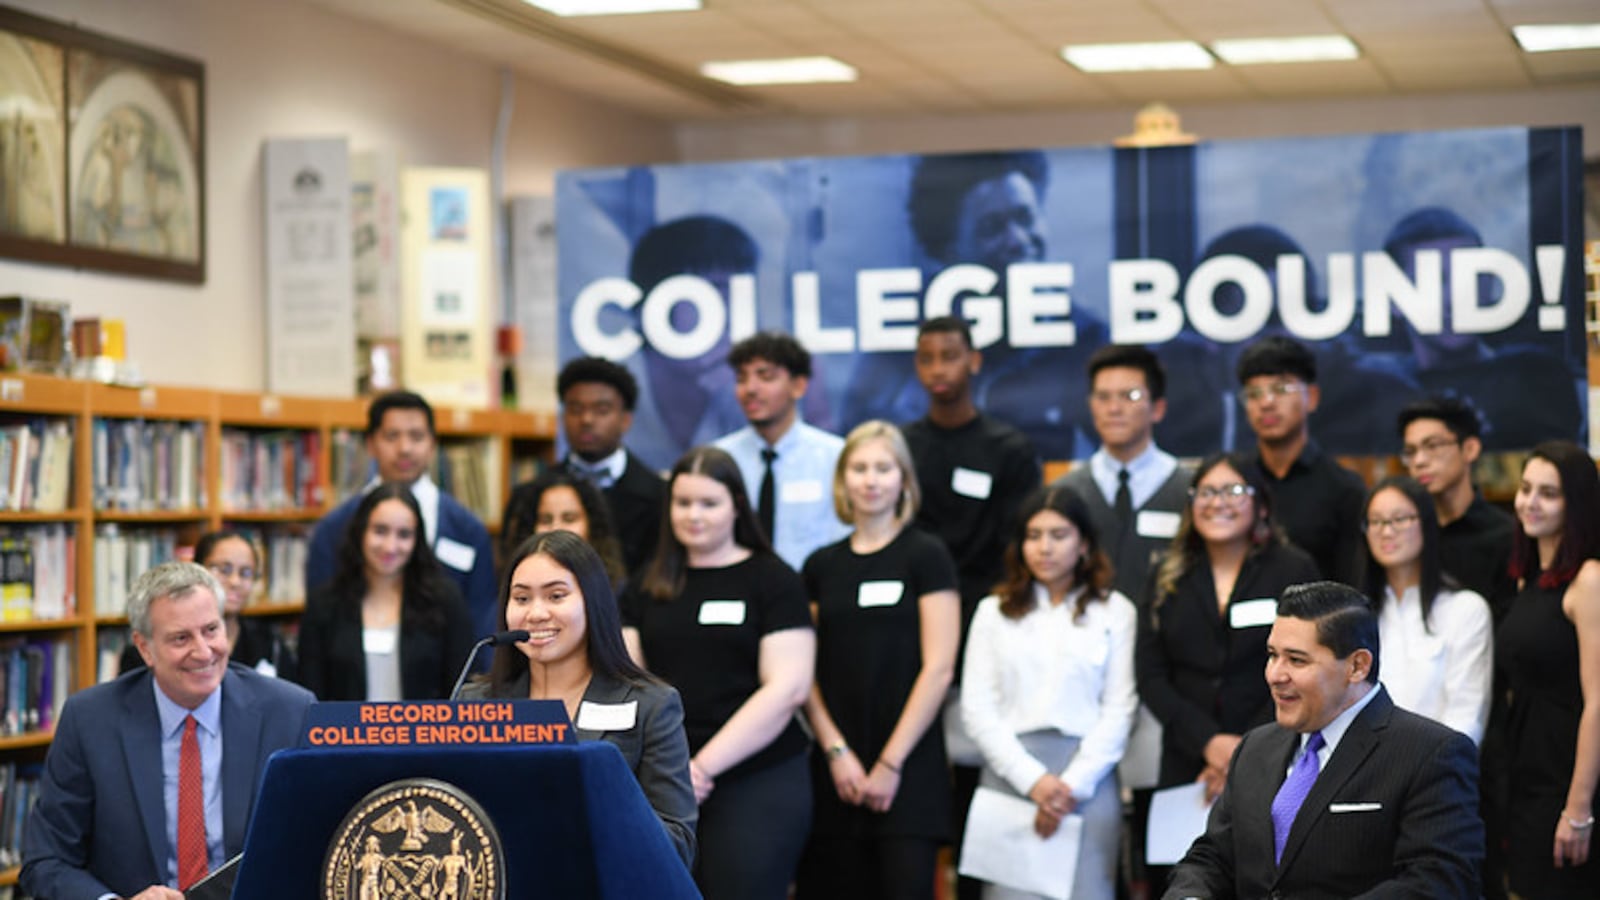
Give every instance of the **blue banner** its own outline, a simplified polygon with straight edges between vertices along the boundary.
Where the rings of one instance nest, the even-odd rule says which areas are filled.
[[[565,172],[557,180],[560,359],[599,354],[626,364],[642,384],[628,445],[654,466],[666,469],[686,449],[744,426],[725,357],[730,344],[760,329],[791,332],[814,354],[814,374],[801,411],[807,421],[840,434],[868,417],[903,422],[922,416],[927,402],[911,366],[918,321],[952,312],[969,320],[985,359],[977,383],[979,407],[1026,430],[1045,459],[1083,458],[1097,446],[1087,409],[1086,360],[1107,342],[1146,344],[1169,369],[1168,414],[1156,430],[1159,444],[1183,457],[1253,445],[1237,395],[1234,361],[1251,340],[1284,333],[1310,344],[1318,358],[1322,402],[1312,419],[1313,436],[1335,454],[1393,454],[1399,444],[1394,417],[1406,402],[1429,393],[1452,393],[1472,402],[1484,419],[1486,448],[1518,450],[1550,438],[1586,439],[1583,333],[1581,136],[1577,129],[1510,129],[1241,141],[1152,149],[1079,148],[948,155],[817,158]]]

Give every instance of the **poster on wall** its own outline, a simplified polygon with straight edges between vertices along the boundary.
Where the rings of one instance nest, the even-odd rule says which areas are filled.
[[[272,392],[341,397],[349,396],[356,385],[356,355],[348,142],[341,138],[271,140],[264,143],[262,160],[264,229],[266,246],[267,388]]]
[[[0,168],[0,254],[26,260],[94,268],[194,282],[205,280],[204,68],[201,63],[12,10],[0,9]]]
[[[406,168],[401,179],[404,207],[402,270],[401,352],[405,386],[439,405],[481,408],[491,405],[492,331],[496,298],[492,271],[488,180],[485,171],[474,169]]]
[[[976,385],[980,407],[1025,429],[1045,459],[1084,459],[1095,447],[1084,367],[1092,351],[1108,343],[1148,344],[1169,369],[1168,414],[1156,431],[1161,446],[1184,457],[1253,445],[1233,368],[1241,350],[1263,335],[1284,334],[1306,342],[1317,355],[1323,403],[1312,418],[1312,435],[1336,454],[1393,454],[1396,412],[1410,400],[1435,391],[1462,395],[1480,411],[1489,449],[1524,449],[1543,439],[1586,435],[1581,255],[1581,145],[1578,129],[1505,129],[1238,141],[1152,149],[1076,148],[945,155],[814,158],[565,172],[557,178],[559,356],[600,355],[625,363],[642,382],[630,445],[655,467],[669,467],[681,451],[744,425],[725,358],[731,343],[762,328],[791,332],[813,353],[814,376],[801,410],[807,421],[839,433],[870,417],[909,422],[927,408],[911,362],[918,321],[950,312],[968,319],[985,360]]]
[[[518,396],[520,408],[554,411],[557,405],[556,388],[558,369],[556,342],[549,338],[558,332],[556,288],[557,255],[554,198],[550,196],[511,197],[510,203],[511,284],[515,322],[524,338],[517,360]]]

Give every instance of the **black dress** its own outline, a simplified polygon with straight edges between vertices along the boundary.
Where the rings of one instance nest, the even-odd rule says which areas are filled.
[[[864,556],[851,549],[848,538],[814,552],[802,569],[807,590],[818,611],[816,682],[832,718],[863,767],[870,769],[897,724],[922,665],[919,597],[933,592],[957,589],[957,577],[951,556],[939,540],[912,525],[879,551]],[[948,841],[951,824],[951,795],[942,724],[937,716],[903,763],[899,788],[889,809],[881,814],[840,802],[823,752],[813,754],[814,834],[856,838],[913,837]]]
[[[1507,718],[1506,754],[1511,798],[1503,833],[1509,836],[1508,866],[1512,890],[1525,898],[1600,898],[1600,865],[1594,855],[1598,847],[1591,837],[1590,861],[1578,868],[1553,868],[1552,855],[1555,828],[1564,808],[1576,759],[1578,726],[1583,704],[1579,675],[1579,649],[1576,629],[1561,608],[1564,587],[1549,589],[1538,587],[1535,574],[1514,600],[1496,635],[1497,663],[1506,676],[1512,697]]]

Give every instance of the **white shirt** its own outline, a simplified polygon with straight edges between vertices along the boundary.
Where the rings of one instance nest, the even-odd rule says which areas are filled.
[[[772,448],[777,454],[772,465],[774,476],[774,534],[769,536],[775,551],[792,569],[801,569],[810,553],[844,538],[852,529],[838,518],[833,499],[834,476],[844,439],[797,419]],[[752,509],[757,507],[767,464],[760,453],[769,446],[751,425],[718,439],[714,445],[728,453],[738,465]]]
[[[1152,440],[1143,452],[1126,464],[1129,474],[1129,489],[1133,509],[1137,510],[1143,507],[1166,482],[1178,466],[1177,458],[1159,449]],[[1102,447],[1089,458],[1090,473],[1108,505],[1114,506],[1119,482],[1118,473],[1125,465],[1114,458]]]
[[[1489,708],[1492,673],[1492,621],[1487,603],[1477,592],[1441,589],[1432,606],[1428,628],[1424,628],[1418,589],[1412,586],[1398,599],[1388,587],[1379,615],[1380,677],[1398,706],[1437,721],[1468,736],[1475,743],[1481,743]]]
[[[595,462],[590,462],[575,454],[569,453],[566,459],[569,466],[593,480],[602,490],[618,483],[626,471],[627,459],[627,450],[620,446],[613,453]],[[603,472],[607,479],[603,481],[600,476]]]
[[[1087,800],[1123,755],[1138,703],[1134,677],[1135,607],[1126,597],[1113,591],[1104,601],[1090,602],[1079,621],[1073,619],[1078,591],[1071,592],[1060,605],[1051,606],[1044,587],[1034,584],[1036,607],[1019,620],[1003,616],[997,596],[986,597],[977,608],[969,632],[961,697],[962,715],[967,731],[980,748],[987,766],[1024,796],[1047,768],[1024,749],[1016,735],[1049,728],[1080,739],[1078,750],[1059,777],[1070,787],[1076,800]]]

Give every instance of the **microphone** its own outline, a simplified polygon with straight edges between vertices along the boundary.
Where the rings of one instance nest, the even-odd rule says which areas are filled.
[[[448,699],[452,701],[457,700],[466,678],[478,652],[488,645],[501,646],[509,645],[528,640],[531,636],[527,630],[509,630],[496,633],[480,640],[474,645],[464,663]]]

